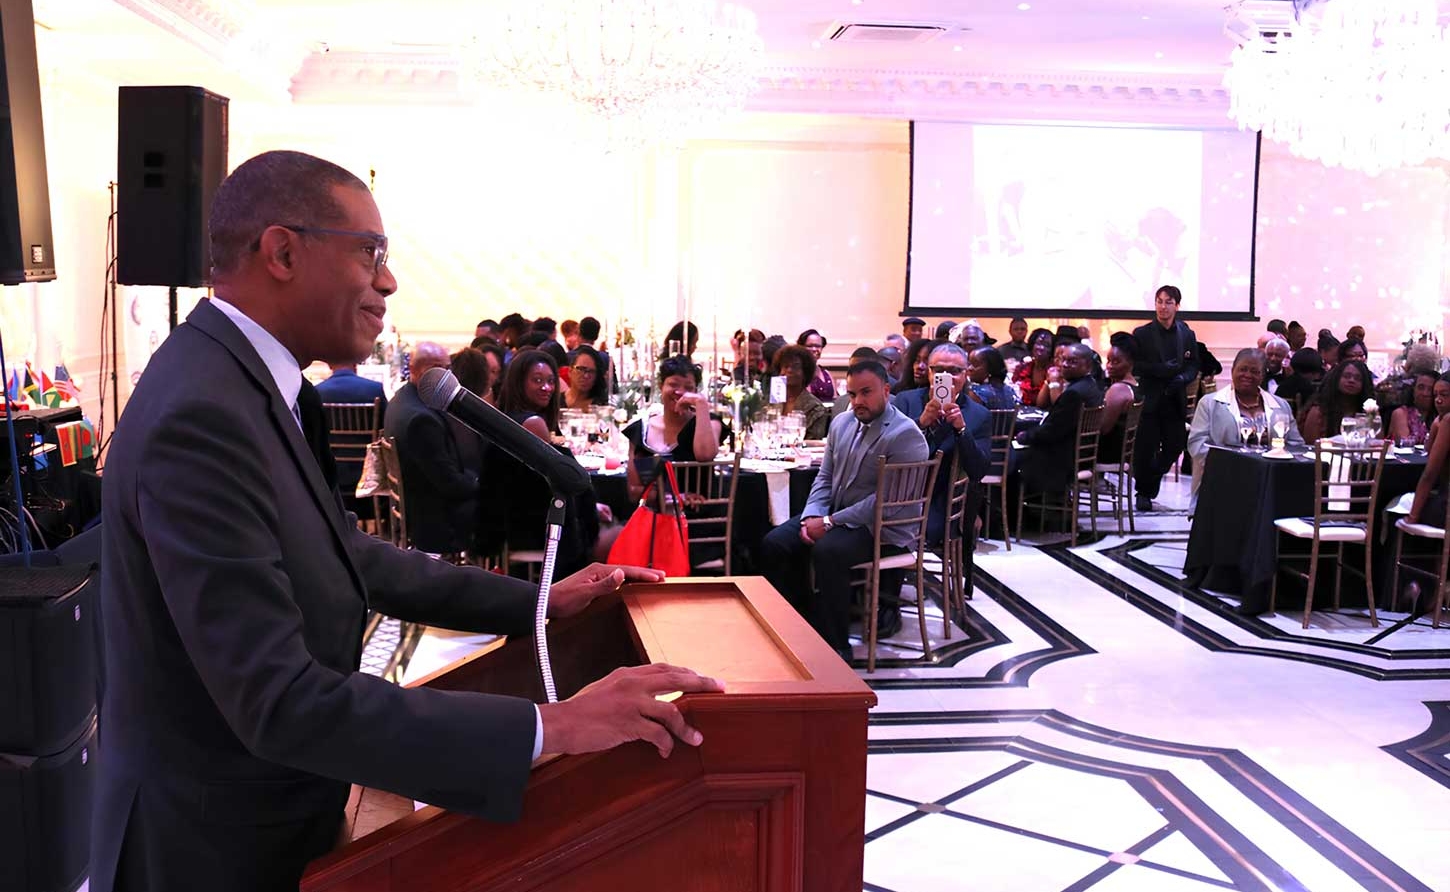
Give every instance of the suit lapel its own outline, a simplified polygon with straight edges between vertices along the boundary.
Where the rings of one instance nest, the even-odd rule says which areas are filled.
[[[320,467],[289,406],[285,405],[272,376],[248,340],[225,315],[206,300],[202,300],[188,317],[186,322],[214,339],[235,357],[256,386],[267,394],[272,423],[278,429],[298,471],[303,478],[319,510],[325,515],[358,590],[365,597],[365,587],[360,574],[351,557],[343,527],[344,518]]]

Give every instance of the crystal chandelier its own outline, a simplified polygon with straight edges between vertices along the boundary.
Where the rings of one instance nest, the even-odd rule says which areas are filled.
[[[1450,157],[1450,37],[1440,24],[1437,0],[1336,0],[1320,3],[1311,15],[1306,0],[1295,0],[1298,23],[1291,33],[1270,37],[1259,34],[1235,49],[1224,81],[1231,101],[1230,114],[1242,129],[1257,130],[1301,157],[1374,175],[1388,169],[1416,165],[1436,157]]]
[[[712,0],[506,0],[499,2],[490,33],[477,44],[481,78],[498,86],[531,88],[566,98],[602,122],[610,145],[641,146],[659,142],[678,143],[702,127],[740,109],[758,86],[758,63],[764,52],[753,13],[745,8]]]

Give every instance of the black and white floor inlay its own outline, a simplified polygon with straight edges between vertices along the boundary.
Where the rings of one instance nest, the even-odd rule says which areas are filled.
[[[978,548],[975,598],[947,637],[936,596],[925,602],[935,659],[922,660],[914,607],[904,609],[902,632],[882,645],[876,673],[865,675],[863,646],[856,647],[858,669],[880,698],[869,728],[864,888],[878,892],[1170,892],[1219,889],[1324,892],[1424,892],[1450,890],[1450,631],[1382,614],[1381,629],[1371,629],[1366,615],[1317,613],[1311,630],[1301,630],[1297,612],[1247,620],[1232,613],[1233,600],[1183,586],[1186,480],[1165,484],[1161,512],[1139,517],[1135,534],[1082,538],[1076,549],[1044,536],[1040,546],[985,542]],[[486,644],[491,638],[430,630],[416,646],[406,677],[417,677]]]

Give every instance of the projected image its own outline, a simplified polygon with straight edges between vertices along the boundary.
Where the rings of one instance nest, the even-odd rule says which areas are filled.
[[[1117,309],[1136,296],[1142,309],[1151,309],[1153,293],[1162,281],[1195,281],[1202,141],[1194,133],[1048,129],[1039,127],[978,128],[974,142],[974,207],[981,216],[970,237],[972,292],[976,295],[1017,293],[1034,306],[1067,309]]]
[[[1033,308],[1050,311],[1152,313],[1154,291],[1162,284],[1178,284],[1185,294],[1184,310],[1248,311],[1256,144],[1252,135],[1238,133],[1077,127],[917,124],[914,135],[910,292],[908,310]]]

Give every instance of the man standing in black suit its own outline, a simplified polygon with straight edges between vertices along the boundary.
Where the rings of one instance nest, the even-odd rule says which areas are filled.
[[[1144,405],[1135,447],[1134,474],[1137,488],[1136,511],[1152,511],[1152,501],[1159,493],[1162,479],[1178,459],[1186,443],[1186,412],[1188,387],[1198,385],[1199,375],[1198,343],[1192,330],[1176,317],[1183,296],[1176,286],[1166,285],[1155,293],[1155,320],[1134,330],[1140,349],[1139,357],[1134,367]]]
[[[91,890],[270,892],[295,889],[306,864],[336,844],[351,781],[495,821],[517,818],[532,759],[541,753],[591,752],[642,738],[668,754],[676,737],[696,745],[701,737],[657,693],[720,690],[718,683],[673,666],[621,669],[567,701],[537,706],[520,698],[399,687],[357,671],[367,610],[462,630],[528,634],[532,624],[532,585],[400,550],[359,532],[319,467],[320,449],[303,435],[319,431],[320,400],[299,370],[314,361],[355,361],[367,354],[382,327],[386,297],[395,291],[380,215],[364,182],[335,165],[299,152],[269,152],[241,164],[215,193],[209,224],[216,298],[202,301],[153,356],[118,425],[104,476],[100,762],[93,809]],[[567,616],[629,579],[659,579],[658,573],[596,566],[557,583],[550,615]]]
[[[406,496],[407,530],[414,548],[433,554],[462,552],[472,543],[479,490],[479,467],[466,467],[457,441],[445,414],[424,405],[415,388],[424,373],[434,368],[449,368],[450,358],[443,346],[430,342],[420,342],[410,356],[409,381],[397,390],[384,419],[384,434],[395,441]]]

